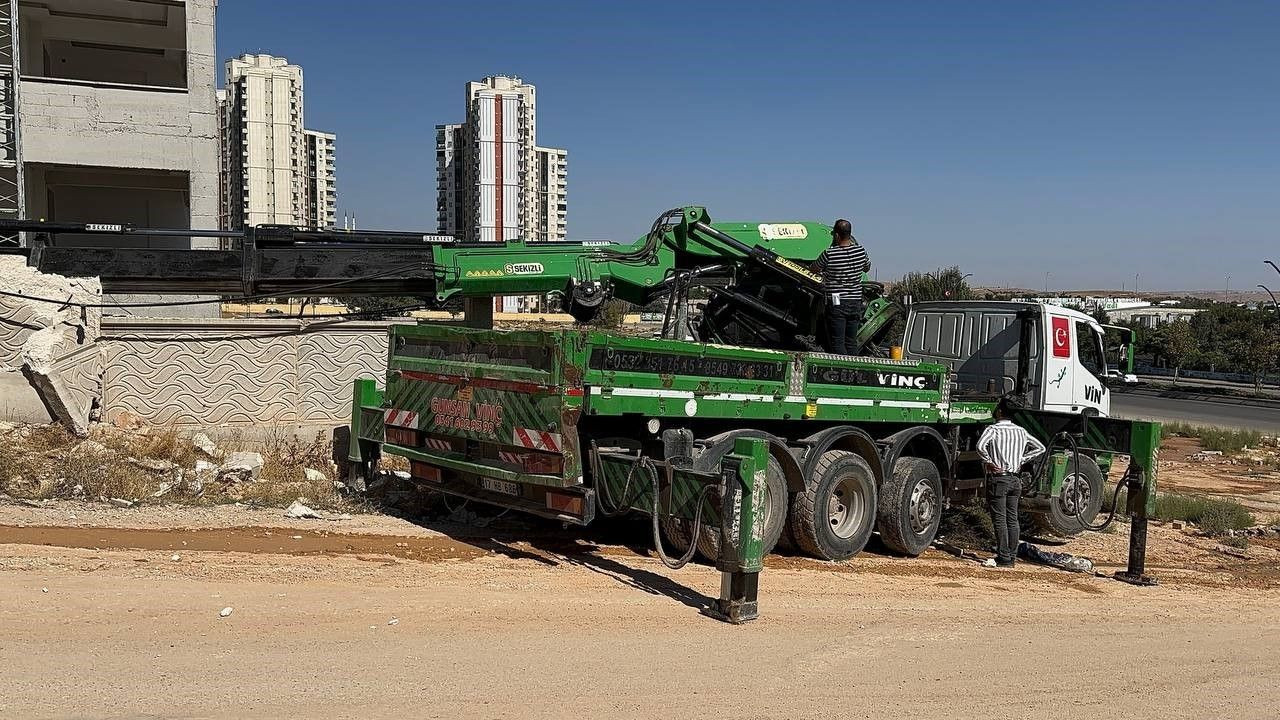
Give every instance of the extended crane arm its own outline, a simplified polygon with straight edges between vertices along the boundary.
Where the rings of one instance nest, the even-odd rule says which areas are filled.
[[[591,320],[610,297],[644,305],[664,296],[676,296],[687,310],[691,288],[705,287],[712,296],[698,330],[680,330],[707,340],[788,348],[814,347],[820,328],[822,278],[807,268],[829,244],[829,227],[818,223],[713,223],[704,207],[688,206],[662,213],[645,236],[627,245],[609,242],[463,243],[450,236],[407,232],[308,230],[285,226],[258,226],[242,231],[137,228],[121,224],[48,222],[33,220],[0,221],[0,235],[28,234],[25,247],[4,248],[0,252],[27,254],[28,264],[44,272],[70,276],[97,276],[108,293],[201,294],[253,297],[372,295],[414,296],[441,303],[454,298],[553,293],[561,296],[565,310],[581,321]],[[879,300],[867,329],[879,332],[893,308]],[[140,239],[148,247],[119,247],[104,238]],[[191,250],[192,239],[202,239],[215,248]]]
[[[646,303],[673,271],[692,269],[715,261],[758,259],[812,261],[824,246],[824,226],[815,223],[713,224],[702,207],[686,207],[663,214],[647,235],[628,245],[607,242],[463,243],[450,236],[407,232],[311,230],[282,226],[258,226],[241,231],[147,228],[119,224],[0,220],[0,234],[29,233],[28,244],[1,251],[27,254],[29,264],[44,272],[73,276],[99,276],[106,291],[164,294],[202,293],[286,296],[320,284],[341,284],[328,294],[412,295],[437,299],[559,292],[575,288],[588,301],[592,293]],[[188,238],[206,238],[217,248],[188,250]],[[104,238],[128,238],[150,247],[117,247]]]

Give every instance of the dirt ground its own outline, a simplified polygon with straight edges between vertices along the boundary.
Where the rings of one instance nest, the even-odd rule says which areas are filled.
[[[1236,500],[1262,518],[1280,517],[1280,470],[1270,462],[1251,461],[1249,455],[1261,455],[1257,451],[1236,457],[1221,455],[1204,455],[1198,441],[1192,438],[1172,437],[1162,443],[1158,484],[1162,492],[1176,492],[1214,496]],[[1267,454],[1268,460],[1274,456],[1274,445]]]
[[[1162,583],[1151,589],[1029,565],[998,572],[935,550],[918,559],[894,558],[872,549],[847,563],[772,556],[761,578],[761,620],[740,627],[725,625],[699,614],[719,592],[719,574],[704,564],[670,572],[649,554],[643,523],[621,523],[591,531],[562,531],[557,525],[500,519],[486,529],[440,522],[425,526],[378,514],[330,520],[285,520],[278,511],[234,507],[121,509],[99,504],[60,502],[0,505],[0,662],[4,675],[0,717],[427,717],[440,718],[593,717],[1141,718],[1194,717],[1274,718],[1280,701],[1280,541],[1257,538],[1241,558],[1218,551],[1216,541],[1164,526],[1153,527],[1148,568]],[[1093,557],[1107,573],[1123,564],[1126,534],[1089,534],[1064,549]]]

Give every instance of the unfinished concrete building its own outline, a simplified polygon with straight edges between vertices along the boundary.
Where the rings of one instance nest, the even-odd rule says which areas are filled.
[[[216,0],[0,0],[1,25],[8,30],[7,47],[0,47],[0,84],[5,96],[0,117],[0,197],[7,186],[19,191],[9,204],[0,199],[0,216],[23,216],[73,222],[133,223],[139,226],[190,228],[218,226],[217,123],[214,93],[214,31]],[[112,243],[166,247],[216,247],[216,240],[176,238],[98,238],[76,241],[88,245]]]

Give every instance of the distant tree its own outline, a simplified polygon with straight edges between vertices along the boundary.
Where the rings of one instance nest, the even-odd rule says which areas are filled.
[[[1175,321],[1166,325],[1163,329],[1162,348],[1162,354],[1174,367],[1174,383],[1178,380],[1180,369],[1194,358],[1197,348],[1196,340],[1189,322]]]
[[[1255,394],[1260,393],[1262,376],[1270,370],[1276,369],[1280,352],[1280,340],[1274,332],[1260,323],[1242,330],[1234,346],[1235,354],[1239,369],[1253,378]]]
[[[909,296],[913,302],[922,302],[952,300],[971,300],[976,298],[976,294],[967,282],[959,267],[955,266],[930,273],[910,272],[888,289],[888,297],[901,304]]]
[[[403,315],[408,309],[424,307],[431,304],[431,299],[408,296],[347,296],[339,299],[350,311],[368,319],[378,319]]]

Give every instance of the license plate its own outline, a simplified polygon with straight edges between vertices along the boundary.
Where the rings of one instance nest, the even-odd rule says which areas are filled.
[[[481,487],[490,491],[518,497],[522,494],[520,486],[516,483],[490,478],[480,478]]]

